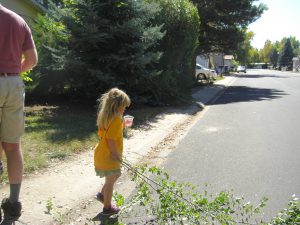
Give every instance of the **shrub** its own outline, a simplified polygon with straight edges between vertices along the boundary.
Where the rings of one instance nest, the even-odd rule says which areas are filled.
[[[64,89],[64,85],[62,69],[64,66],[65,59],[65,55],[67,50],[66,46],[69,40],[70,36],[66,29],[64,24],[53,19],[54,15],[50,15],[41,16],[40,14],[32,24],[33,35],[38,53],[39,62],[36,68],[28,75],[31,79],[26,83],[28,94],[38,96],[42,95],[55,94],[62,94]],[[48,13],[52,13],[55,11],[51,11]]]
[[[258,205],[255,206],[248,202],[242,197],[235,196],[232,192],[224,191],[214,195],[210,194],[208,190],[204,190],[203,193],[198,193],[196,187],[189,183],[178,182],[170,178],[169,174],[157,167],[153,167],[141,166],[133,167],[123,160],[122,165],[130,170],[132,179],[136,184],[137,189],[136,193],[123,208],[129,210],[134,205],[147,206],[148,214],[153,215],[157,224],[248,224],[281,224],[300,224],[300,205],[298,199],[293,196],[293,199],[289,202],[288,207],[281,212],[269,222],[262,221],[259,217],[262,210],[266,205],[267,198],[263,197]]]
[[[195,53],[198,43],[200,20],[197,8],[188,0],[176,0],[172,1],[164,0],[152,0],[158,3],[162,9],[161,13],[156,17],[156,22],[159,24],[164,24],[163,29],[166,33],[158,48],[163,54],[162,59],[161,57],[159,67],[162,72],[157,80],[161,80],[157,84],[157,100],[161,100],[170,103],[181,101],[190,97],[190,90],[193,80],[195,65]]]

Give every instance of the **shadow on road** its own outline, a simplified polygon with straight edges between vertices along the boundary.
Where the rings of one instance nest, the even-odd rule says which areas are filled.
[[[207,105],[229,104],[229,103],[244,102],[261,101],[268,100],[277,99],[287,95],[285,92],[277,89],[259,88],[255,88],[244,86],[232,86],[228,88],[227,88],[220,98],[215,99],[209,102]]]

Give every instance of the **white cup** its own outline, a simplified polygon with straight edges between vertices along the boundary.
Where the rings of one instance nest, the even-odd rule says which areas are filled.
[[[124,118],[125,127],[131,127],[132,126],[134,117],[130,115],[126,115],[122,118]]]

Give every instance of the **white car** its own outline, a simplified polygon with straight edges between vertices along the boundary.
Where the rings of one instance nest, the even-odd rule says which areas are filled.
[[[214,78],[215,76],[215,71],[213,70],[211,70],[199,64],[196,64],[195,78],[198,80],[209,80]]]
[[[243,72],[246,73],[246,66],[238,66],[237,69],[238,74],[239,72]]]

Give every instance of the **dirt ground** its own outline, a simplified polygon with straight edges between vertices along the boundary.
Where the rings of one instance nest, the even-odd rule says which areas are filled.
[[[24,213],[17,224],[44,225],[67,224],[74,225],[99,224],[99,221],[93,222],[92,219],[103,210],[101,203],[97,202],[94,197],[103,184],[103,180],[95,176],[93,164],[93,152],[91,148],[88,152],[74,156],[63,163],[58,163],[43,171],[25,178],[22,184],[21,198]],[[179,108],[171,108],[167,111],[157,116],[145,127],[131,129],[129,138],[124,140],[124,151],[126,159],[133,164],[144,162],[156,164],[160,164],[177,145],[197,119],[201,117],[206,110],[203,103],[208,102],[233,80],[230,78],[219,82],[219,84],[208,87],[195,90],[193,95],[197,102],[191,106]],[[133,183],[129,180],[125,171],[115,188],[119,192],[125,197],[129,196],[134,189]],[[9,192],[9,186],[1,187],[2,198]]]
[[[150,165],[160,165],[166,158],[171,151],[175,149],[179,142],[186,134],[189,129],[199,117],[201,117],[203,111],[198,107],[191,107],[183,113],[176,112],[161,115],[161,119],[155,122],[155,128],[147,131],[137,131],[139,138],[136,137],[135,141],[130,142],[130,139],[124,143],[126,149],[126,146],[133,151],[129,152],[127,158],[132,164],[139,163],[146,163]],[[102,204],[91,198],[69,212],[65,217],[65,224],[79,225],[80,224],[102,224],[100,220],[99,214],[102,210]],[[129,178],[127,170],[124,172],[116,186],[116,191],[122,194],[125,198],[130,196],[134,190],[134,185]],[[151,224],[152,218],[147,219],[147,223],[139,218],[135,218],[135,216],[130,214],[121,215],[118,222],[126,222],[126,224]],[[142,140],[153,141],[142,151],[136,152],[132,149],[136,149],[136,144],[142,145]],[[131,148],[131,144],[135,144],[133,148]],[[163,127],[163,130],[158,127]]]
[[[22,184],[21,199],[24,212],[20,220],[20,223],[36,225],[57,224],[95,224],[89,220],[102,211],[102,205],[95,201],[94,197],[104,181],[95,176],[93,164],[93,153],[92,148],[88,152],[68,158],[68,161],[61,163],[54,164],[49,168],[24,179]],[[147,161],[164,149],[171,149],[175,146],[174,143],[175,137],[179,137],[184,134],[184,127],[187,127],[194,115],[200,108],[195,105],[187,108],[178,109],[170,109],[164,113],[159,115],[145,127],[130,130],[130,137],[124,140],[124,151],[126,159],[133,164]],[[130,184],[125,173],[117,184],[116,189],[125,196],[130,194],[133,189],[133,184]],[[3,197],[9,192],[8,185],[0,190]]]

